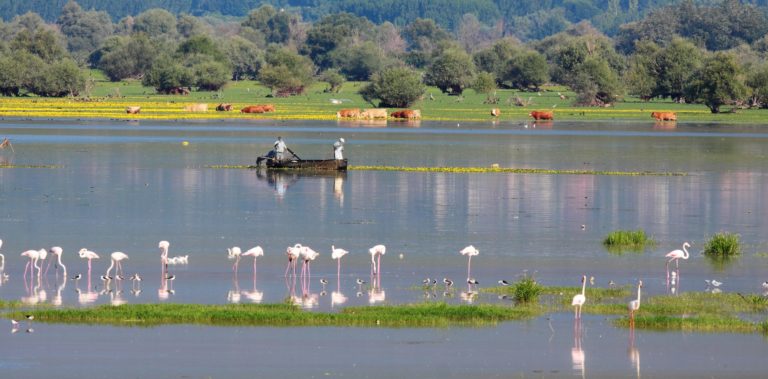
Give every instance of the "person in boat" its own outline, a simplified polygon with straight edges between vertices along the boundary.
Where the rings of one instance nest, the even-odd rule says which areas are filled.
[[[274,144],[275,159],[278,161],[283,161],[285,152],[288,149],[286,144],[283,140],[281,136],[278,136],[277,139]]]
[[[334,152],[334,158],[337,160],[343,160],[343,153],[344,145],[345,141],[344,138],[340,138],[333,144]]]

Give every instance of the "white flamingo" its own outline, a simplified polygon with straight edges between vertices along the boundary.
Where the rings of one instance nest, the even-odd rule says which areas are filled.
[[[572,300],[572,306],[574,306],[575,318],[580,320],[581,316],[581,311],[582,307],[586,300],[585,294],[586,280],[586,276],[582,276],[582,289],[581,293],[574,296]]]
[[[20,255],[29,259],[29,261],[25,266],[25,270],[23,276],[25,278],[29,269],[30,275],[34,275],[34,269],[39,267],[36,266],[38,260],[40,256],[40,250],[28,250],[21,253]]]
[[[264,251],[259,245],[248,250],[244,253],[240,254],[243,256],[249,256],[253,257],[253,270],[255,276],[256,270],[256,263],[257,257],[264,256]]]
[[[302,246],[301,250],[301,254],[303,261],[301,276],[304,277],[304,276],[309,277],[311,276],[310,263],[316,259],[320,254],[307,246]]]
[[[230,248],[226,249],[228,250],[228,259],[236,261],[233,265],[233,271],[236,275],[238,270],[240,257],[241,257],[241,249],[237,246]]]
[[[473,256],[477,256],[479,254],[479,250],[474,247],[473,245],[469,245],[460,251],[460,255],[468,256],[467,277],[468,279],[472,277],[471,274],[471,259]]]
[[[80,258],[82,259],[86,259],[88,260],[88,264],[89,276],[91,270],[92,264],[92,260],[95,259],[99,259],[99,255],[96,253],[85,248],[82,248],[78,253]]]
[[[635,312],[639,310],[641,301],[641,289],[643,285],[642,280],[638,280],[637,295],[637,299],[633,300],[628,304],[628,308],[630,313],[630,325],[634,327],[634,316]]]
[[[65,278],[67,274],[67,270],[66,267],[62,262],[61,258],[62,256],[63,250],[62,248],[58,246],[53,246],[55,247],[51,247],[50,252],[57,257],[57,264],[56,269],[58,273],[58,266],[61,266],[63,270],[63,274]],[[47,275],[48,270],[50,266],[54,259],[50,259],[45,271],[44,275]]]
[[[128,255],[122,252],[113,252],[111,255],[111,262],[109,267],[106,272],[105,276],[110,278],[110,273],[113,267],[115,267],[116,275],[123,275],[124,273],[122,267],[122,261],[129,259]]]
[[[678,269],[679,269],[679,259],[687,260],[689,257],[689,253],[686,248],[691,246],[688,242],[684,242],[681,251],[680,249],[674,250],[666,254],[665,257],[668,258],[666,265],[667,273],[669,273],[669,264],[674,260]]]
[[[4,255],[0,253],[0,261],[1,259],[0,266],[0,271],[3,270],[4,270],[5,259]],[[2,239],[0,239],[0,248],[1,248],[3,243]]]
[[[384,244],[376,245],[369,249],[369,252],[371,256],[371,275],[380,275],[381,270],[380,265],[381,256],[386,253],[386,248]]]
[[[161,271],[166,272],[167,270],[168,258],[169,242],[164,240],[159,242],[158,246],[161,252],[161,262],[162,266]]]
[[[348,251],[340,248],[336,248],[333,244],[332,247],[332,256],[331,254],[332,259],[337,260],[337,281],[339,277],[340,279],[340,264],[341,258],[349,253]]]
[[[290,268],[293,267],[293,276],[296,276],[296,262],[299,258],[301,251],[302,245],[297,243],[293,246],[289,246],[286,250],[286,254],[288,259],[288,263],[285,272],[284,276],[287,277]]]

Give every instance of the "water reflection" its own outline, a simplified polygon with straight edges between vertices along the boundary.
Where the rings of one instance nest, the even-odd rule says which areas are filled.
[[[580,373],[581,378],[585,378],[585,353],[582,347],[582,329],[581,318],[577,319],[574,319],[574,343],[571,352],[572,365],[572,369]]]
[[[636,378],[638,379],[641,377],[640,372],[640,354],[639,350],[635,345],[635,332],[634,327],[630,327],[629,336],[629,345],[627,353],[629,359],[632,366],[636,372]]]
[[[291,187],[303,180],[318,181],[324,186],[332,179],[332,185],[334,197],[338,200],[340,205],[343,205],[344,195],[344,185],[347,175],[347,171],[304,171],[298,170],[294,171],[284,170],[269,170],[265,168],[256,169],[256,175],[258,179],[266,182],[270,188],[274,189],[278,199],[284,198],[290,187]]]

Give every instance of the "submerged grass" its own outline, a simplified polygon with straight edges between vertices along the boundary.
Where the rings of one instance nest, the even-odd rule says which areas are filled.
[[[36,321],[52,323],[93,324],[103,324],[119,326],[154,326],[164,324],[195,324],[225,326],[319,326],[364,327],[380,326],[387,327],[445,327],[454,325],[467,326],[482,326],[493,325],[501,321],[525,319],[533,317],[537,314],[534,308],[493,305],[449,305],[442,303],[430,303],[393,306],[349,307],[337,313],[306,312],[294,305],[282,304],[207,305],[199,304],[129,304],[118,306],[102,306],[90,308],[62,309],[43,309],[32,312]],[[5,317],[18,318],[23,316],[20,312],[9,312]]]
[[[551,169],[517,168],[485,167],[415,167],[393,166],[349,166],[347,170],[372,171],[391,171],[414,172],[445,173],[505,173],[528,174],[555,174],[578,175],[599,175],[622,176],[684,176],[687,174],[678,172],[628,171],[607,171],[585,170],[555,170]]]
[[[656,243],[651,237],[646,234],[644,230],[640,229],[636,230],[618,230],[610,232],[603,241],[604,246],[610,253],[620,254],[626,251],[641,252],[645,249],[646,246],[652,246]]]

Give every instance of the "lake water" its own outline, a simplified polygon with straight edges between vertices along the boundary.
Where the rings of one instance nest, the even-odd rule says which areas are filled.
[[[471,243],[481,251],[472,261],[472,274],[484,287],[502,279],[512,280],[525,271],[547,285],[579,285],[580,275],[595,276],[595,286],[626,285],[643,278],[645,294],[667,293],[663,254],[691,241],[691,259],[681,262],[678,291],[704,291],[704,278],[723,281],[722,290],[756,293],[768,276],[768,197],[768,132],[763,125],[683,124],[671,128],[645,123],[557,123],[535,127],[521,123],[391,123],[383,125],[325,122],[208,122],[4,121],[0,125],[0,137],[10,137],[16,153],[0,149],[0,162],[17,165],[57,165],[53,168],[0,168],[0,236],[9,280],[0,286],[0,299],[69,305],[133,302],[224,303],[229,302],[280,302],[295,294],[308,309],[330,311],[340,306],[423,301],[502,302],[493,295],[461,296],[466,284],[444,296],[441,286],[432,291],[413,290],[426,278],[465,280],[468,261],[457,252]],[[342,329],[298,328],[231,328],[167,327],[140,329],[36,325],[33,335],[14,335],[12,341],[43,344],[62,352],[61,364],[70,366],[78,354],[67,349],[73,346],[84,353],[109,352],[110,341],[131,340],[117,351],[142,360],[147,346],[159,345],[172,361],[176,338],[208,340],[231,347],[233,353],[207,359],[205,345],[189,343],[191,357],[203,357],[200,367],[156,364],[157,377],[249,377],[247,351],[253,348],[264,353],[268,377],[340,376],[355,377],[427,376],[532,377],[581,376],[571,371],[572,315],[552,315],[557,332],[550,342],[548,319],[484,329],[416,330]],[[643,354],[646,377],[698,377],[713,370],[722,376],[765,377],[768,346],[760,336],[639,333],[635,343]],[[350,165],[505,167],[556,169],[680,172],[686,176],[648,176],[460,174],[352,171],[345,174],[305,175],[238,169],[212,169],[209,165],[248,165],[269,149],[278,134],[302,158],[331,158],[333,141],[344,136]],[[627,367],[627,335],[600,318],[585,319],[583,349],[590,359],[585,369],[588,377],[635,376]],[[69,276],[82,273],[80,282],[66,281],[52,269],[42,281],[23,279],[22,251],[62,245]],[[299,242],[320,252],[303,298],[300,285],[284,278],[286,247]],[[609,254],[600,241],[612,230],[644,228],[659,244],[641,253]],[[720,230],[740,234],[745,254],[728,264],[714,264],[699,254],[705,241]],[[122,291],[105,291],[101,280],[114,250],[131,256],[124,264],[126,275],[142,274],[141,293],[130,292],[131,282],[121,284]],[[189,265],[171,265],[173,293],[162,291],[158,241],[170,241],[170,256],[189,255]],[[46,358],[17,351],[0,365],[47,377]],[[265,249],[254,276],[251,258],[242,260],[236,278],[226,248],[238,245],[245,250],[257,244]],[[370,283],[370,246],[385,243],[380,289],[355,284],[358,277]],[[297,365],[298,356],[280,364],[276,352],[302,350],[301,338],[310,338],[314,359]],[[83,246],[102,255],[93,263],[92,284],[87,286],[87,263],[76,255]],[[351,251],[342,261],[340,283],[330,253],[331,244]],[[689,362],[680,367],[663,352],[680,353]],[[533,343],[507,346],[500,335]],[[110,357],[102,362],[105,371],[121,365]],[[0,357],[15,350],[16,344],[1,344]],[[376,372],[395,363],[402,372]],[[707,345],[725,344],[723,352],[712,352]],[[709,365],[690,361],[703,353]],[[83,347],[95,335],[97,347]],[[319,278],[329,279],[324,292]],[[71,366],[72,378],[82,372]],[[266,338],[271,348],[257,343]]]

